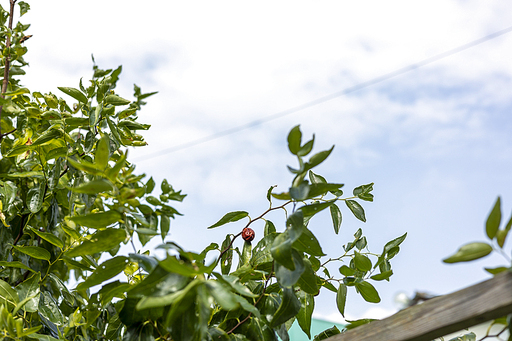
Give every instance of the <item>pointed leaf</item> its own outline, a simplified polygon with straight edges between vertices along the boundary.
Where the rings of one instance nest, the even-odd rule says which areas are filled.
[[[462,246],[455,254],[443,260],[443,262],[447,263],[451,263],[464,262],[475,260],[486,256],[492,252],[492,246],[486,243],[480,242],[473,242],[475,243],[470,243]]]
[[[87,104],[88,101],[86,96],[79,90],[71,87],[58,87],[58,89],[75,99],[82,103]]]
[[[34,228],[30,230],[41,238],[45,240],[51,244],[56,246],[62,249],[64,245],[63,241],[53,234],[48,232],[43,232]]]
[[[105,251],[108,251],[116,247],[125,240],[126,236],[126,232],[121,229],[109,228],[110,229],[100,230],[94,233],[89,240],[84,241],[82,244],[74,248],[67,252],[67,256],[72,258],[73,257],[88,255]]]
[[[96,179],[98,180],[94,180],[84,183],[77,187],[71,188],[67,188],[76,193],[82,193],[92,195],[113,190],[115,188],[114,187],[111,182],[106,179]]]
[[[351,211],[357,219],[362,220],[360,221],[366,222],[366,219],[364,210],[361,205],[357,202],[353,200],[345,200],[346,204]]]
[[[18,251],[28,255],[33,258],[50,261],[51,255],[49,251],[41,247],[31,246],[21,246],[13,245],[13,249],[14,248]]]
[[[208,227],[208,229],[214,228],[225,224],[230,222],[234,222],[244,218],[248,216],[248,212],[242,211],[236,211],[225,214],[217,223],[216,223]]]
[[[299,299],[301,303],[301,308],[297,316],[297,320],[299,325],[306,335],[308,335],[308,338],[311,338],[311,333],[312,315],[314,308],[315,303],[314,296],[306,293],[300,292],[299,295],[300,295]]]
[[[491,240],[496,236],[501,220],[501,201],[500,197],[498,197],[493,208],[488,217],[486,223],[486,231],[487,235]]]
[[[129,104],[132,101],[127,100],[116,95],[110,94],[111,95],[107,95],[104,100],[106,104],[111,104],[115,106],[120,106]]]
[[[117,222],[121,219],[121,214],[114,210],[110,210],[105,212],[93,213],[81,216],[75,216],[68,219],[77,224],[88,227],[96,229],[106,227]]]
[[[344,312],[345,312],[345,308],[347,295],[347,287],[344,283],[340,283],[337,293],[336,300],[337,306],[339,311],[343,317],[345,317]]]
[[[379,303],[381,300],[376,289],[369,282],[363,281],[364,282],[357,283],[355,284],[356,288],[359,292],[365,301],[372,303]]]
[[[108,260],[99,265],[93,273],[83,282],[78,284],[75,290],[83,290],[96,285],[100,284],[109,279],[117,275],[125,269],[129,262],[128,258],[123,256],[119,256]]]
[[[298,125],[293,128],[292,129],[288,135],[288,147],[291,153],[295,155],[297,155],[297,154],[301,148],[301,142],[302,134],[300,130],[300,126]]]
[[[342,216],[341,212],[339,208],[336,204],[334,204],[329,207],[330,209],[331,216],[335,233],[338,234],[341,226],[342,220]]]

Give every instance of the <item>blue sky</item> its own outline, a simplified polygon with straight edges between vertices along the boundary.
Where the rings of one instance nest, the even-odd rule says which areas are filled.
[[[356,4],[337,1],[260,1],[252,4],[236,1],[155,1],[141,7],[140,2],[115,0],[78,2],[49,0],[31,3],[32,11],[21,20],[32,24],[27,60],[31,63],[24,83],[32,89],[58,93],[57,86],[77,86],[79,78],[91,76],[91,52],[102,69],[124,65],[119,92],[124,97],[131,95],[134,82],[145,92],[158,91],[141,113],[140,120],[153,126],[145,135],[150,146],[130,152],[139,170],[158,180],[165,178],[189,195],[183,204],[176,207],[186,215],[172,222],[170,239],[197,252],[213,241],[221,242],[226,232],[236,232],[243,226],[235,224],[214,230],[205,229],[229,210],[247,210],[255,217],[267,208],[265,194],[269,186],[279,184],[278,190],[286,190],[291,178],[285,166],[295,164],[286,147],[286,133],[299,123],[306,138],[315,133],[317,152],[336,145],[331,157],[317,171],[331,181],[345,183],[347,189],[375,181],[375,202],[365,204],[368,223],[360,223],[345,210],[341,235],[332,239],[332,228],[325,216],[311,227],[329,254],[336,255],[359,227],[363,228],[373,252],[379,252],[388,240],[409,232],[400,254],[394,260],[394,273],[391,282],[377,285],[383,302],[378,309],[349,292],[348,317],[381,317],[396,310],[393,300],[398,291],[412,295],[416,289],[442,295],[488,278],[482,267],[504,264],[498,256],[465,265],[445,265],[440,261],[466,242],[484,240],[483,224],[498,194],[502,196],[504,219],[508,219],[512,208],[512,118],[512,68],[509,57],[512,50],[512,33],[381,83],[238,133],[183,150],[138,162],[146,155],[256,120],[358,84],[451,49],[512,25],[512,4],[497,0],[481,1],[361,1]],[[317,316],[339,320],[333,294],[321,294],[316,311]],[[262,226],[255,226],[257,235],[262,235]]]

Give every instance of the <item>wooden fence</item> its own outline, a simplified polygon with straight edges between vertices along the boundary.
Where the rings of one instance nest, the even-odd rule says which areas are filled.
[[[385,319],[372,322],[326,339],[328,341],[428,341],[512,313],[512,272],[506,271],[491,279],[453,293],[431,299],[423,303],[403,310]]]

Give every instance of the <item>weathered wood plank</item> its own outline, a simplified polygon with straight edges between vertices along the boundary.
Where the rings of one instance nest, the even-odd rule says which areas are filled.
[[[512,313],[512,273],[507,271],[498,275],[491,279],[453,293],[429,300],[424,303],[405,309],[383,320],[375,321],[329,338],[328,341],[416,341],[427,341],[497,318]]]

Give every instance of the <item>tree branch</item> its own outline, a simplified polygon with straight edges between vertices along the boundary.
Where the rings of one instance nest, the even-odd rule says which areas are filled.
[[[5,56],[4,75],[0,97],[3,99],[6,97],[2,94],[7,91],[7,88],[9,79],[10,59],[10,55]],[[10,34],[12,34],[12,30],[14,11],[14,7],[17,1],[18,0],[10,0],[10,4],[9,27],[9,31],[6,38],[6,49],[10,48],[11,44],[11,39]],[[0,120],[1,122],[3,105],[0,105]],[[1,125],[0,128],[0,142],[5,135],[1,133]]]

